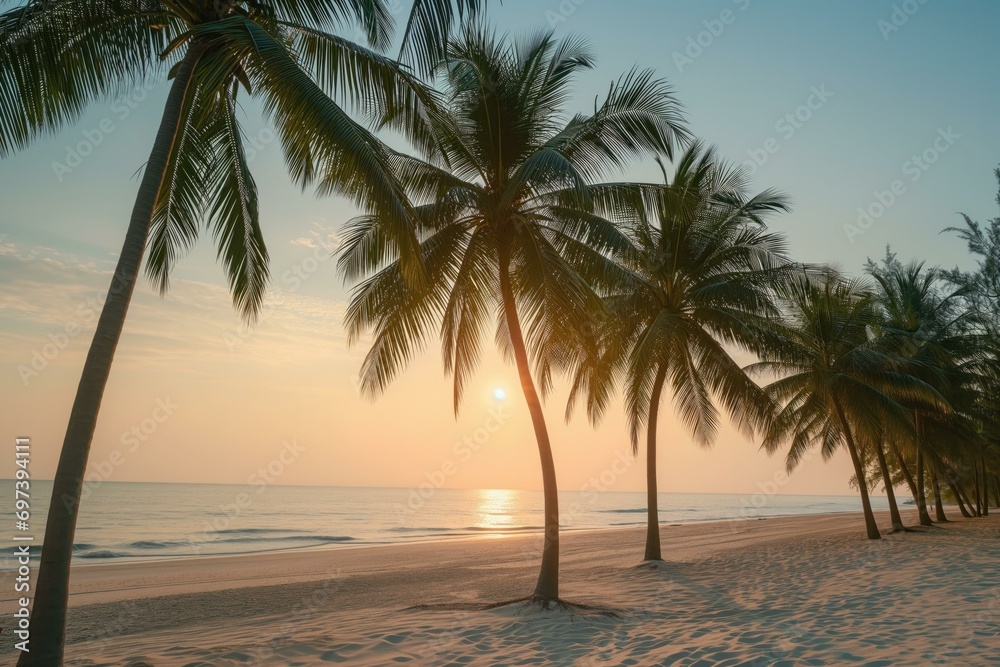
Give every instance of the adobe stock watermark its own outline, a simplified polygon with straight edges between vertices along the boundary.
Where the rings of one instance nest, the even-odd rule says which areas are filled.
[[[62,162],[54,161],[50,165],[59,183],[75,170],[102,144],[106,137],[114,132],[148,96],[151,91],[159,84],[151,81],[136,88],[131,92],[113,103],[110,107],[108,116],[104,117],[93,127],[80,130],[82,139],[73,144],[65,144],[65,156]]]
[[[588,0],[561,0],[558,5],[555,11],[549,9],[544,14],[550,28],[554,28],[558,24],[565,22],[576,12],[579,7],[587,3]]]
[[[318,242],[312,242],[306,246],[312,249],[310,253],[283,272],[281,276],[281,283],[287,286],[287,293],[295,293],[314,275],[338,253],[344,241],[334,233],[329,233],[325,238]],[[233,352],[244,342],[253,336],[254,329],[238,326],[231,332],[226,332],[223,336],[223,341],[229,352]],[[270,316],[281,302],[280,293],[275,295],[261,306],[258,322],[263,322]]]
[[[244,514],[253,504],[255,499],[278,480],[290,466],[294,465],[307,448],[303,445],[298,444],[296,439],[282,441],[281,448],[274,458],[264,465],[260,466],[248,476],[246,484],[255,487],[252,492],[238,492],[231,502],[219,504],[217,513],[209,519],[203,522],[203,531],[188,538],[188,545],[195,555],[201,555],[202,544],[211,540],[214,536],[231,529],[233,522]]]
[[[504,403],[488,410],[488,415],[481,426],[454,443],[451,451],[454,456],[443,460],[437,467],[424,473],[424,480],[416,488],[410,488],[406,503],[396,503],[394,511],[400,524],[405,525],[458,471],[461,464],[468,463],[510,419]]]
[[[901,4],[892,4],[892,11],[887,19],[881,19],[876,22],[876,26],[882,35],[883,41],[888,42],[892,34],[899,31],[929,0],[904,0]]]
[[[114,275],[109,290],[87,298],[78,307],[76,313],[80,321],[70,320],[59,330],[47,335],[48,342],[32,350],[32,355],[28,364],[19,364],[17,370],[19,376],[24,386],[29,386],[32,379],[37,377],[58,357],[61,352],[68,348],[73,340],[97,322],[108,296],[120,294],[127,286],[127,282]]]
[[[110,480],[117,469],[124,465],[129,456],[139,450],[153,435],[175,412],[180,406],[168,398],[155,400],[154,406],[147,416],[122,433],[119,439],[123,449],[114,449],[104,459],[89,462],[82,483],[80,501],[85,500],[105,482]],[[72,511],[78,501],[65,493],[61,499],[68,513]]]
[[[583,500],[582,504],[578,502],[570,505],[568,513],[561,515],[561,523],[567,523],[566,519],[570,519],[591,508],[597,504],[601,494],[608,492],[629,469],[636,463],[637,459],[625,450],[618,450],[610,464],[597,475],[591,477],[581,486],[579,493]]]
[[[328,568],[324,573],[326,577],[321,585],[311,590],[307,596],[303,597],[291,609],[287,617],[282,623],[276,635],[261,647],[253,649],[253,655],[244,659],[250,667],[265,667],[276,663],[275,658],[278,649],[294,639],[305,623],[313,619],[320,613],[328,611],[335,602],[334,594],[339,591],[344,577],[341,568],[332,569]]]
[[[775,471],[770,479],[757,482],[758,491],[750,496],[741,497],[741,507],[730,514],[728,518],[728,523],[731,532],[736,533],[743,520],[760,518],[759,510],[769,505],[773,497],[779,493],[781,489],[787,485],[790,480],[788,470],[784,467]],[[813,459],[816,453],[812,450],[806,450],[799,460],[799,466]]]
[[[728,8],[722,10],[716,18],[704,20],[702,24],[705,28],[694,35],[688,37],[683,51],[673,51],[672,58],[679,73],[683,73],[686,68],[691,65],[705,53],[724,33],[728,27],[735,23],[739,12],[745,11],[751,5],[751,0],[730,0],[738,11]]]
[[[786,114],[775,123],[774,130],[779,136],[766,139],[761,147],[747,150],[748,159],[744,161],[743,165],[747,170],[749,175],[753,175],[758,169],[766,164],[771,156],[779,152],[782,142],[790,141],[801,128],[814,117],[815,112],[819,111],[835,94],[828,90],[825,84],[811,86],[809,95],[804,102],[793,111]]]
[[[901,165],[902,176],[909,177],[905,180],[901,178],[893,180],[886,190],[876,190],[873,194],[873,200],[866,206],[857,208],[858,217],[855,224],[847,223],[842,226],[849,243],[854,244],[857,238],[865,234],[908,190],[907,180],[910,184],[918,182],[921,178],[940,158],[944,153],[948,152],[961,137],[950,126],[946,128],[937,127],[937,135],[930,145],[919,153],[913,155]]]
[[[264,127],[259,130],[256,134],[249,135],[245,134],[244,150],[247,164],[251,163],[265,150],[267,146],[273,142],[276,137],[274,133],[270,128]]]
[[[575,518],[597,506],[603,494],[609,492],[638,460],[627,450],[618,450],[609,464],[597,474],[592,476],[582,484],[578,492],[580,500],[568,503],[568,506],[560,503],[559,526],[571,525]],[[523,541],[520,552],[521,558],[527,561],[534,561],[544,546],[546,538],[545,534],[539,534]]]
[[[40,375],[61,353],[69,347],[72,341],[91,326],[95,325],[105,302],[107,294],[103,293],[95,297],[89,297],[78,308],[76,313],[80,321],[70,320],[59,330],[46,335],[47,342],[32,350],[31,358],[27,364],[19,364],[16,370],[24,386],[29,386],[32,380]]]

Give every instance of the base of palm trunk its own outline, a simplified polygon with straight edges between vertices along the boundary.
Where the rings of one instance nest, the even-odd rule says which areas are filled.
[[[667,562],[661,558],[659,559],[653,559],[647,558],[633,568],[637,569],[656,570],[665,569],[667,565]]]
[[[547,599],[535,596],[488,605],[487,609],[494,609],[509,607],[519,614],[523,611],[534,610],[550,612],[563,612],[573,614],[593,615],[618,618],[621,612],[612,608],[571,602],[560,599]]]
[[[407,607],[403,611],[487,611],[505,608],[510,608],[517,614],[530,610],[567,612],[571,613],[612,617],[620,617],[620,612],[616,609],[566,601],[561,599],[549,599],[533,596],[528,596],[505,601],[490,603],[454,603],[420,604]]]

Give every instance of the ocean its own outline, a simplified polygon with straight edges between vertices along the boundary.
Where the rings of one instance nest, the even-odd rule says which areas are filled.
[[[83,501],[77,529],[74,557],[77,564],[157,558],[165,559],[303,549],[336,548],[487,536],[499,537],[540,530],[543,521],[541,492],[532,491],[276,486],[108,482],[91,489]],[[779,516],[861,511],[860,497],[751,494],[692,494],[664,493],[659,496],[660,518],[663,523],[740,520]],[[645,525],[645,493],[591,491],[560,493],[561,524],[565,531]],[[30,530],[20,535],[33,535],[40,544],[52,482],[32,481]],[[0,480],[0,496],[8,499],[5,524],[13,527],[14,480]],[[872,498],[875,509],[887,508],[885,497]],[[10,559],[0,559],[0,570],[16,566]]]

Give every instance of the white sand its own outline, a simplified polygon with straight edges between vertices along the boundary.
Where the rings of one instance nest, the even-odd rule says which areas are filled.
[[[616,618],[590,612],[538,611],[515,606],[488,610],[405,609],[414,605],[495,602],[529,594],[538,566],[539,539],[526,537],[131,564],[88,565],[73,570],[67,665],[173,666],[178,665],[579,665],[791,666],[796,665],[1000,665],[1000,516],[966,520],[868,543],[860,515],[831,515],[663,527],[665,566],[657,570],[637,568],[644,532],[632,529],[563,535],[562,595],[569,601],[616,608]],[[0,610],[9,615],[13,593],[0,590]],[[0,662],[14,661],[9,641],[2,642]]]

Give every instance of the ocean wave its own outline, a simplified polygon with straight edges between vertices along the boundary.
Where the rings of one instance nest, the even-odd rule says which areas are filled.
[[[91,551],[83,553],[77,555],[78,558],[96,559],[119,558],[130,557],[131,554],[121,552],[117,552],[109,550],[99,550],[95,551]]]
[[[599,510],[600,513],[646,513],[648,509],[644,508],[630,508],[628,509],[615,509]]]
[[[276,533],[300,533],[305,532],[300,530],[264,528],[244,528],[242,529],[226,529],[211,531],[212,534],[225,535],[252,535]]]
[[[398,526],[386,529],[386,532],[398,532],[402,533],[415,532],[419,532],[423,533],[429,531],[450,532],[455,530],[455,529],[443,527],[419,527]]]
[[[544,530],[544,526],[470,526],[462,529],[463,531],[480,532],[510,532],[525,531]]]
[[[127,547],[138,549],[161,549],[182,546],[186,546],[188,542],[174,541],[139,540],[128,544]]]
[[[298,548],[356,541],[355,537],[347,536],[310,535],[296,535],[292,536],[255,538],[247,537],[239,537],[196,543],[173,541],[136,541],[124,546],[141,551],[135,552],[126,550],[98,549],[93,545],[83,545],[90,549],[74,554],[76,558],[94,559],[134,558],[176,556],[183,554],[171,553],[171,549],[192,544],[202,547],[225,544],[258,544],[263,548],[240,551],[208,552],[193,555],[231,555],[282,550],[282,546],[267,548],[265,547],[281,542],[298,544]],[[155,552],[159,550],[166,552],[161,554]]]
[[[248,543],[289,542],[321,542],[325,543],[354,541],[356,538],[349,536],[300,535],[291,535],[289,536],[255,537],[235,537],[223,539],[212,540],[207,544],[230,543]]]

